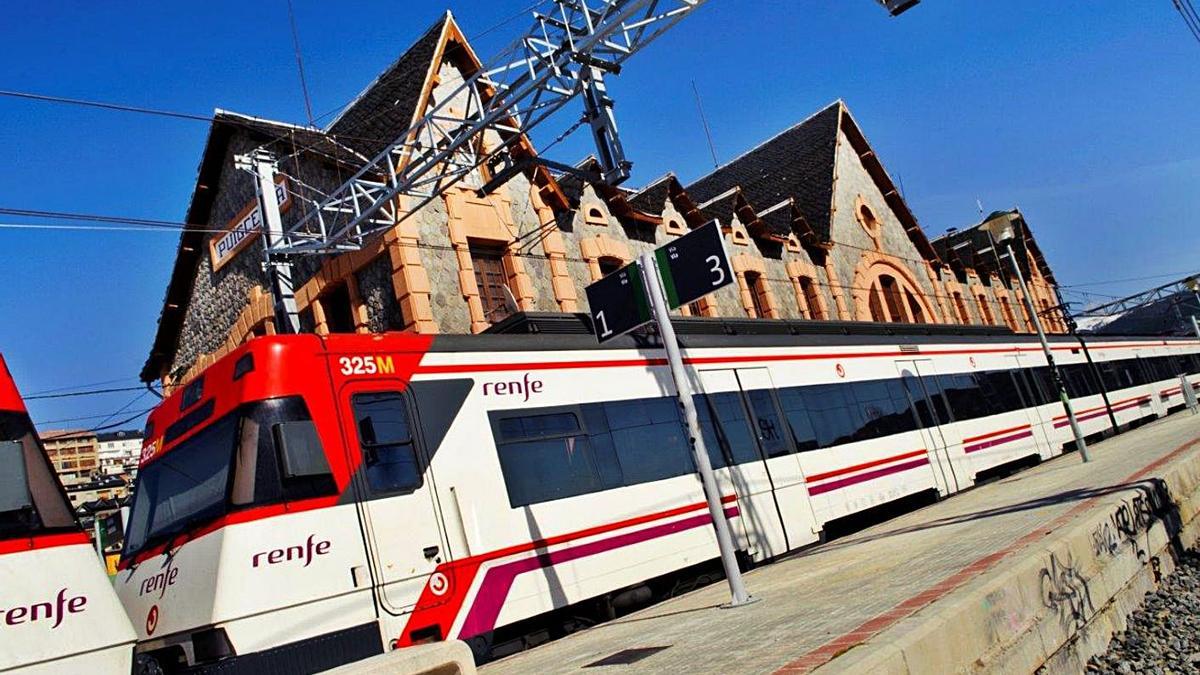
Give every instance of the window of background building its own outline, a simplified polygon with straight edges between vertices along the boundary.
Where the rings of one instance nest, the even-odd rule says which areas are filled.
[[[473,244],[469,248],[480,299],[486,321],[495,323],[505,318],[508,314],[508,304],[505,292],[507,285],[507,277],[504,267],[504,248],[497,246]]]

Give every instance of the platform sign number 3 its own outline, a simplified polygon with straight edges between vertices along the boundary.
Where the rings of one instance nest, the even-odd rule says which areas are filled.
[[[695,301],[733,282],[734,276],[724,244],[724,239],[719,223],[713,221],[656,250],[655,254],[662,274],[664,289],[669,305],[673,309]]]
[[[656,250],[652,261],[658,267],[667,301],[671,309],[690,303],[732,283],[734,276],[724,244],[724,238],[718,222],[713,221]],[[586,290],[594,330],[599,342],[606,342],[650,322],[652,318],[640,262],[635,262],[591,284]]]

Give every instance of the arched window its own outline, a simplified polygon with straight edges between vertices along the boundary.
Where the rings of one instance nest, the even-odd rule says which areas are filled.
[[[812,278],[804,276],[799,278],[799,283],[801,291],[808,309],[809,319],[814,320],[823,320],[826,318],[818,288]]]
[[[752,303],[753,313],[752,318],[769,318],[769,304],[766,294],[766,285],[761,275],[755,272],[746,272],[745,277],[746,283]]]
[[[590,225],[599,226],[607,226],[608,221],[604,213],[598,205],[590,205],[585,211],[585,222]]]
[[[855,317],[859,320],[902,323],[916,322],[925,323],[939,323],[941,319],[913,274],[902,265],[887,259],[883,256],[872,252],[863,253],[863,260],[855,271],[854,284]]]
[[[1000,297],[1000,304],[1003,316],[1006,323],[1011,329],[1015,331],[1019,330],[1016,319],[1009,301],[1007,297]]]
[[[899,323],[908,322],[908,318],[902,304],[901,291],[895,277],[885,274],[879,276],[880,287],[882,292],[882,296],[890,318],[890,321]]]
[[[922,308],[920,304],[916,299],[912,292],[906,289],[904,292],[912,320],[915,323],[922,323],[926,322]]]
[[[601,276],[605,277],[622,269],[625,265],[624,261],[618,258],[610,256],[603,256],[599,258],[598,263],[600,268]]]
[[[983,322],[990,325],[995,323],[994,317],[988,304],[986,296],[982,294],[978,294],[976,298],[979,306]]]
[[[871,320],[877,322],[889,322],[889,317],[885,314],[878,285],[873,285],[869,292],[869,301],[868,301]]]
[[[961,292],[955,291],[953,295],[956,310],[958,314],[960,322],[965,325],[970,324],[971,320],[965,304],[964,298]]]

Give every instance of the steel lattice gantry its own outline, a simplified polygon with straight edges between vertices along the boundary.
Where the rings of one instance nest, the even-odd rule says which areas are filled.
[[[622,150],[604,81],[605,74],[618,74],[623,62],[703,4],[706,0],[553,0],[551,11],[535,14],[533,28],[508,48],[490,65],[467,77],[453,93],[429,104],[425,115],[339,187],[315,200],[293,225],[283,229],[269,243],[270,257],[327,253],[359,248],[369,235],[391,227],[456,184],[486,162],[493,171],[510,175],[520,160],[511,153],[520,138],[580,94],[584,101],[586,116],[596,142],[604,181],[617,185],[628,177],[630,167]],[[271,164],[262,154],[242,164],[256,173]],[[499,146],[485,149],[481,140],[490,132],[500,139]],[[399,210],[400,196],[410,198],[403,211]]]
[[[1119,314],[1185,293],[1194,293],[1200,290],[1200,277],[1192,275],[1131,296],[1098,306],[1088,308],[1075,315],[1079,317],[1103,317]]]

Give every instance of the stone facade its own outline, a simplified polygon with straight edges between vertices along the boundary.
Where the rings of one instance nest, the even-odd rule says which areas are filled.
[[[722,222],[737,283],[679,311],[685,315],[769,319],[1001,324],[1022,332],[1030,329],[1028,314],[1005,276],[944,259],[927,240],[843,103],[839,101],[784,134],[832,149],[807,156],[801,171],[763,171],[753,187],[718,174],[743,172],[774,139],[688,188],[670,175],[634,192],[571,176],[553,176],[533,171],[518,175],[484,197],[476,189],[491,177],[479,171],[352,253],[306,259],[296,266],[296,298],[304,330],[322,334],[342,329],[360,332],[473,333],[484,331],[511,311],[586,312],[585,288],[606,273],[716,217]],[[215,271],[207,244],[213,234],[185,233],[155,347],[143,376],[171,386],[187,379],[246,340],[276,331],[260,237]],[[201,223],[205,231],[225,228],[256,199],[252,177],[234,167],[234,157],[267,142],[295,141],[294,132],[265,123],[248,132],[235,125],[219,144],[210,139],[192,211],[203,188],[215,191]],[[356,158],[348,147],[344,158],[333,152],[293,151],[280,166],[301,203],[307,189],[328,190],[341,182]],[[426,77],[425,99],[443,100],[462,78],[466,50],[457,50],[457,61],[443,60],[393,76]],[[1026,260],[1038,312],[1054,306],[1053,278],[1040,258]],[[447,40],[465,41],[449,17],[446,24],[427,33],[443,42],[421,48],[441,59]],[[485,273],[501,278],[506,299],[501,313],[479,284]],[[493,253],[493,268],[479,269],[481,248]],[[285,226],[301,216],[303,205],[284,212]],[[1062,322],[1048,315],[1048,328],[1061,331]],[[485,136],[483,146],[495,146],[500,139]],[[781,180],[777,190],[756,183]],[[720,192],[697,204],[704,190]],[[803,191],[810,182],[821,189]]]

